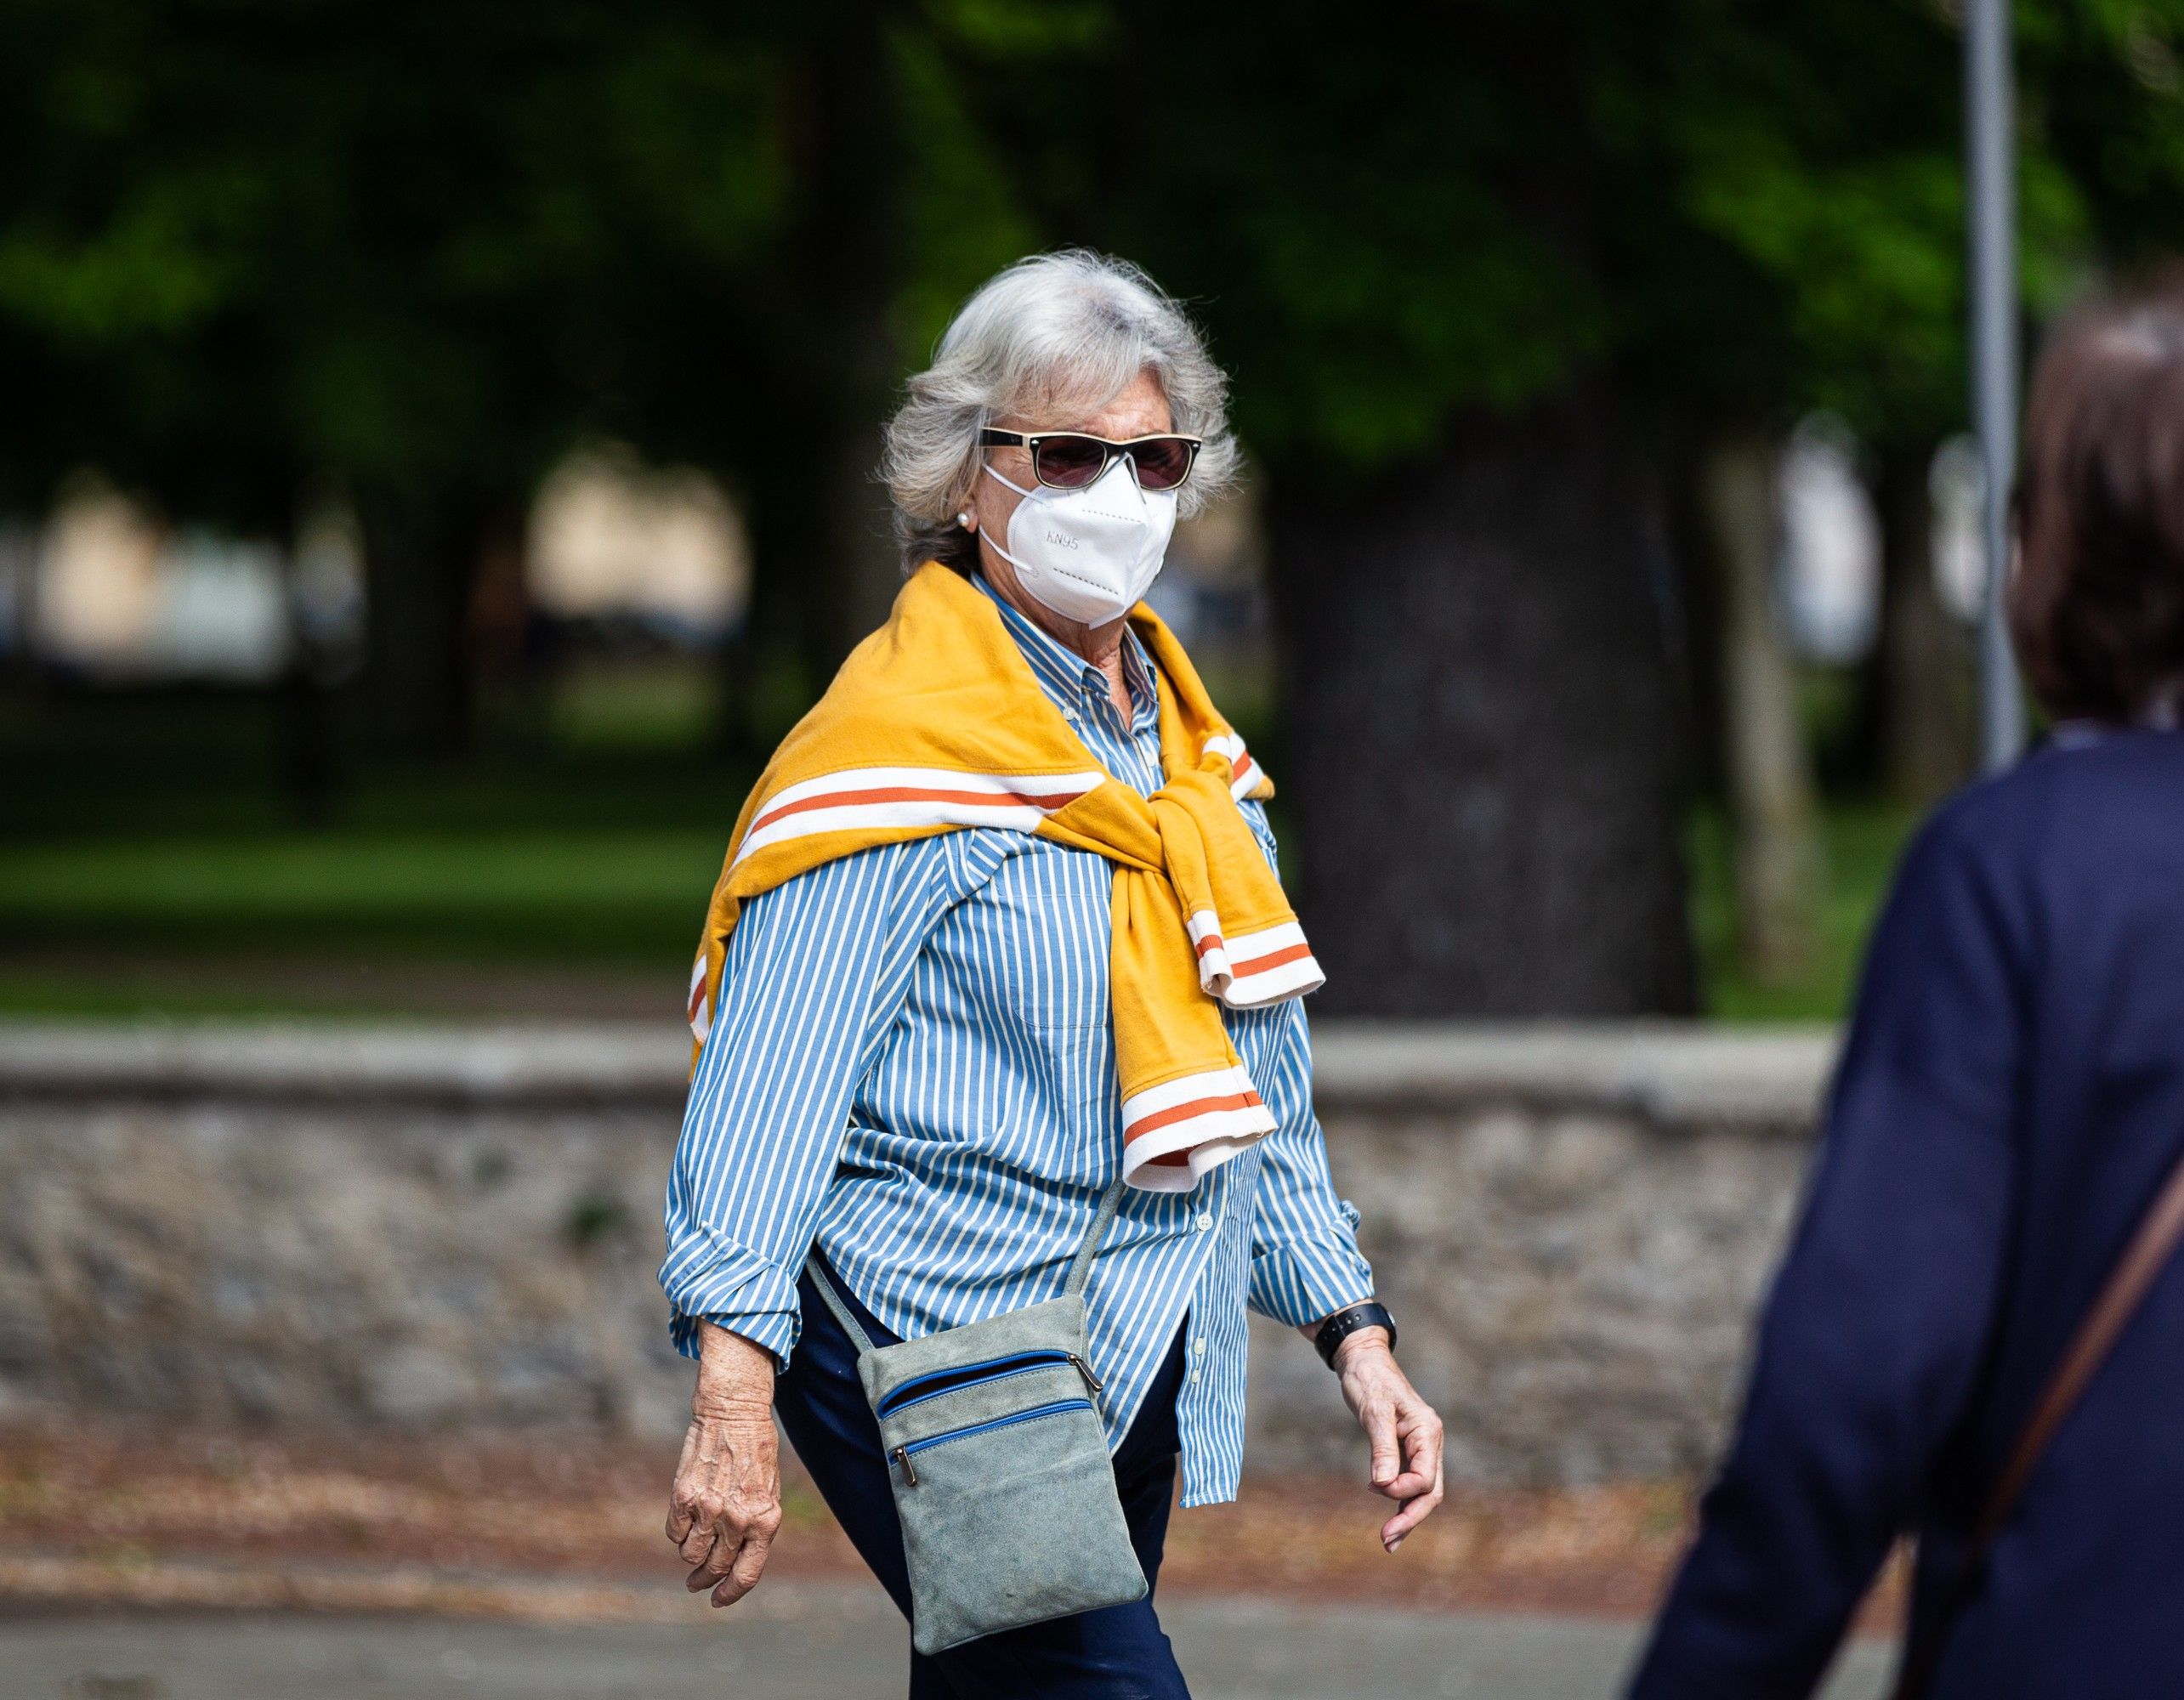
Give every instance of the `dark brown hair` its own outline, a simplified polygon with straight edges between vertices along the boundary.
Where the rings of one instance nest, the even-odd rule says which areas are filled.
[[[2085,313],[2063,328],[2039,363],[2028,404],[2017,506],[2021,558],[2009,590],[2009,613],[2019,657],[2033,687],[2052,717],[2124,722],[2184,707],[2176,696],[2184,687],[2184,287],[2172,282],[2159,290]]]

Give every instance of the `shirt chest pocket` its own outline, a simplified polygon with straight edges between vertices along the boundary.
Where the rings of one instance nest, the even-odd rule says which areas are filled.
[[[974,1030],[967,1037],[1066,1105],[1078,1105],[1112,1090],[1113,1073],[1109,960],[1112,871],[1103,858],[1028,840],[955,902],[927,943],[927,955],[957,1018]]]

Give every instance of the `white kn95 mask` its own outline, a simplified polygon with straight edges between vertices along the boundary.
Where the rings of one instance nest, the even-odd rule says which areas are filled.
[[[1145,492],[1119,454],[1098,479],[1080,488],[1020,487],[990,466],[984,470],[1022,497],[1007,523],[1007,548],[988,537],[996,553],[1013,565],[1025,592],[1062,617],[1094,626],[1119,618],[1141,600],[1159,575],[1176,521],[1177,501],[1172,490]]]

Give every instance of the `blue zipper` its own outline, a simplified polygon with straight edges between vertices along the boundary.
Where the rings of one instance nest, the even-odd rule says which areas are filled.
[[[1092,1394],[1103,1391],[1103,1385],[1077,1354],[1054,1349],[1042,1349],[1002,1357],[983,1363],[933,1372],[904,1383],[886,1397],[876,1408],[876,1414],[883,1418],[923,1400],[1040,1368],[1068,1363],[1076,1368]],[[949,1384],[922,1394],[916,1391],[936,1381]]]
[[[903,1466],[906,1485],[916,1487],[918,1480],[911,1457],[917,1452],[973,1436],[1080,1408],[1090,1411],[1093,1408],[1089,1399],[1073,1399],[1052,1402],[963,1428],[948,1431],[894,1448],[891,1454]]]

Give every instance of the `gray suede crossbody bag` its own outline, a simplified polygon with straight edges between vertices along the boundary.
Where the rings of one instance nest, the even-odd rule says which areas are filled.
[[[1089,1366],[1084,1289],[1122,1194],[1119,1179],[1103,1198],[1059,1297],[977,1323],[888,1346],[875,1347],[813,1256],[808,1266],[820,1295],[859,1350],[859,1376],[880,1427],[903,1535],[913,1605],[913,1646],[928,1655],[996,1632],[1138,1600],[1149,1590],[1121,1510],[1098,1401],[1103,1386]]]

